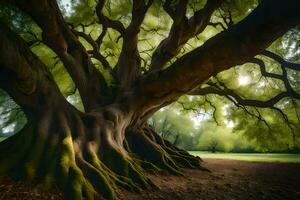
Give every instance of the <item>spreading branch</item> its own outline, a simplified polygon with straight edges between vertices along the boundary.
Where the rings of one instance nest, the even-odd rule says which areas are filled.
[[[197,10],[191,18],[187,18],[186,15],[187,5],[188,1],[186,0],[181,1],[173,8],[171,0],[167,0],[164,4],[164,9],[169,15],[172,18],[173,22],[171,29],[167,38],[161,41],[157,48],[154,52],[152,58],[150,66],[150,71],[158,70],[164,67],[167,62],[179,53],[185,43],[190,39],[196,36],[202,32],[206,28],[209,23],[211,16],[216,9],[222,4],[222,0],[211,0],[207,2],[203,9]]]
[[[0,22],[0,51],[2,52],[0,55],[0,88],[5,90],[22,109],[28,118],[31,119],[35,116],[41,108],[40,106],[54,106],[52,105],[40,105],[40,100],[48,95],[48,98],[53,97],[55,94],[58,100],[63,99],[67,103],[65,100],[48,69],[30,49],[26,42],[19,36],[9,29],[5,24]]]
[[[133,83],[141,74],[141,60],[140,55],[138,49],[138,34],[140,30],[141,25],[147,12],[153,1],[151,0],[146,4],[144,0],[133,0],[132,9],[132,17],[131,21],[129,25],[125,30],[123,34],[123,42],[121,52],[115,69],[117,77],[120,83],[120,88],[127,89],[131,87]]]
[[[101,23],[104,28],[111,28],[118,31],[122,36],[125,30],[125,29],[124,25],[121,22],[117,20],[113,20],[108,17],[104,15],[103,10],[104,7],[106,2],[105,0],[99,0],[96,6],[96,12],[100,25]]]
[[[210,94],[214,94],[225,97],[233,103],[236,107],[241,108],[249,115],[253,117],[257,118],[258,121],[262,121],[270,130],[270,126],[266,120],[263,117],[257,108],[266,108],[271,109],[279,113],[282,118],[290,129],[295,141],[296,134],[295,130],[299,130],[299,128],[292,122],[284,111],[278,107],[278,103],[283,99],[290,98],[292,102],[295,102],[295,99],[300,99],[300,94],[295,91],[294,90],[289,82],[287,74],[287,69],[300,70],[297,63],[293,63],[285,61],[282,57],[272,52],[268,51],[263,51],[262,54],[278,62],[280,65],[283,74],[276,74],[267,72],[265,64],[263,60],[256,58],[251,59],[250,62],[258,65],[262,76],[268,78],[279,80],[283,82],[285,87],[285,91],[279,93],[265,101],[260,100],[248,99],[241,96],[235,91],[227,87],[225,83],[216,78],[217,83],[211,82],[210,80],[207,84],[210,86],[202,88],[198,88],[189,93],[191,95],[201,95],[205,96]],[[253,113],[248,110],[247,107],[255,108],[256,114]]]
[[[283,58],[276,54],[270,51],[266,50],[264,50],[261,54],[270,58],[278,62],[282,67],[295,70],[300,71],[300,65],[299,63],[295,63],[289,62],[283,59]]]
[[[97,106],[101,102],[105,101],[103,95],[107,87],[104,77],[96,70],[85,49],[63,19],[63,17],[55,0],[41,0],[43,1],[34,0],[28,1],[23,0],[19,1],[7,1],[16,6],[30,16],[39,26],[42,30],[42,36],[43,42],[49,46],[59,57],[63,63],[78,89],[85,108],[86,110],[90,110]]]
[[[218,80],[218,84],[212,82],[208,82],[209,87],[198,88],[189,93],[189,95],[202,95],[215,94],[229,98],[227,99],[232,99],[240,105],[245,106],[250,106],[264,108],[269,108],[273,107],[280,101],[285,98],[289,97],[295,99],[300,99],[300,94],[294,90],[289,82],[286,69],[288,68],[300,71],[300,68],[295,67],[300,65],[295,63],[288,62],[278,55],[272,52],[265,50],[262,54],[279,62],[281,66],[282,74],[279,74],[267,72],[265,64],[263,60],[256,58],[252,58],[249,62],[253,63],[258,65],[262,76],[265,77],[279,80],[283,82],[286,90],[279,93],[265,101],[249,99],[246,99],[242,97],[233,90],[228,88],[225,84]]]
[[[87,52],[94,58],[100,62],[104,68],[105,69],[112,75],[114,75],[113,70],[109,63],[106,59],[105,56],[103,56],[100,50],[100,46],[102,42],[104,36],[103,32],[105,32],[105,30],[103,31],[97,39],[98,40],[94,40],[90,34],[85,34],[87,33],[75,30],[72,30],[73,33],[78,36],[81,37],[91,45],[92,49]]]
[[[208,40],[205,44],[188,53],[175,61],[171,66],[163,70],[148,74],[144,79],[142,79],[136,88],[136,92],[138,95],[146,95],[153,94],[150,98],[152,103],[159,107],[167,102],[172,102],[180,97],[180,96],[189,92],[199,85],[202,84],[212,76],[233,66],[244,64],[263,51],[274,41],[281,36],[291,28],[299,24],[300,19],[300,15],[298,11],[300,8],[300,4],[294,1],[290,1],[283,4],[280,0],[265,0],[249,15],[243,20]],[[271,101],[275,102],[277,98],[291,95],[290,92],[284,92]],[[154,108],[147,108],[148,104],[142,104],[145,110]]]

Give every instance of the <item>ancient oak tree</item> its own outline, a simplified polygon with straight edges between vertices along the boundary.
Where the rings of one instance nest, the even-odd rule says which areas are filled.
[[[130,11],[128,23],[109,15],[106,0],[98,0],[86,6],[95,17],[89,25],[79,22],[75,24],[67,20],[55,0],[0,0],[2,6],[27,18],[41,31],[41,37],[34,41],[30,41],[14,28],[14,20],[0,19],[0,88],[7,92],[26,115],[27,123],[20,132],[0,143],[0,171],[22,178],[28,179],[47,186],[58,184],[64,192],[66,199],[94,199],[100,196],[115,200],[117,188],[121,187],[131,191],[138,191],[155,186],[145,174],[147,170],[154,172],[164,171],[178,175],[182,174],[182,168],[201,168],[200,158],[192,156],[160,137],[147,123],[148,118],[161,108],[177,100],[180,96],[190,93],[201,95],[207,92],[230,96],[245,104],[255,103],[241,99],[229,90],[221,90],[216,84],[204,89],[200,87],[211,77],[222,71],[247,62],[254,62],[263,65],[255,56],[261,54],[272,57],[283,63],[286,62],[265,50],[269,45],[286,32],[300,23],[300,2],[296,0],[263,0],[250,10],[248,15],[235,24],[230,20],[225,23],[211,23],[211,17],[231,1],[215,0],[202,1],[203,6],[190,10],[193,1],[183,0],[177,1],[133,0],[127,2]],[[34,53],[31,46],[36,41],[45,45],[53,52],[69,74],[81,98],[84,109],[80,110],[69,103],[59,88],[45,61]],[[152,50],[148,64],[141,55],[143,52],[139,49],[140,35],[144,20],[153,5],[159,5],[171,22],[168,33]],[[198,37],[209,26],[223,26],[225,30],[208,39],[205,43],[182,55],[182,48],[190,39]],[[101,47],[112,30],[118,35],[118,39],[109,41],[121,45],[116,62],[112,62]],[[282,98],[289,95],[299,99],[299,95],[291,88],[287,88],[287,92],[275,98]],[[94,25],[98,27],[97,37],[89,33],[85,28]],[[104,72],[114,79],[114,86],[108,84]],[[100,64],[104,70],[99,70],[96,66],[96,62]],[[79,8],[74,15],[81,15]],[[273,102],[263,102],[261,106]],[[278,80],[285,77],[277,75]]]

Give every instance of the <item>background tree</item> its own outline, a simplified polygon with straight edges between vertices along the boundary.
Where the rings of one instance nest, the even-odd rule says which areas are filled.
[[[233,101],[244,106],[270,107],[274,110],[274,104],[285,97],[299,99],[299,95],[288,80],[287,68],[298,70],[298,65],[288,62],[270,51],[264,51],[273,42],[299,23],[300,17],[299,12],[300,6],[298,1],[263,0],[258,6],[256,1],[247,1],[247,7],[239,1],[210,0],[206,1],[157,1],[151,0],[113,1],[74,1],[71,7],[59,8],[59,4],[54,0],[0,0],[1,6],[0,42],[0,86],[20,107],[27,119],[26,125],[16,134],[2,142],[0,146],[0,170],[50,186],[55,182],[63,188],[67,199],[93,199],[100,194],[109,199],[114,199],[118,185],[134,192],[153,185],[150,179],[144,174],[144,170],[158,171],[164,170],[174,174],[182,174],[181,168],[201,168],[199,158],[192,156],[162,138],[147,124],[147,120],[157,111],[187,93],[201,95],[208,91],[234,97]],[[257,64],[266,77],[270,77],[283,81],[286,90],[268,100],[245,100],[220,81],[216,75],[223,70],[249,62]],[[255,56],[259,53],[280,63],[282,73],[278,75],[266,71],[263,62]],[[217,29],[197,40],[208,26],[220,26],[224,31]],[[76,94],[68,100],[79,104],[77,108],[67,101],[65,95]],[[157,19],[164,20],[156,29],[153,22]],[[161,37],[152,38],[149,32],[154,32]],[[187,48],[190,40],[194,42],[195,47]],[[215,80],[206,82],[213,75]],[[76,96],[77,92],[80,96],[81,102]]]
[[[157,112],[150,118],[148,123],[152,126],[155,131],[164,139],[169,141],[175,145],[188,150],[192,150],[193,144],[193,139],[192,135],[196,133],[197,132],[196,127],[194,127],[193,121],[190,120],[189,115],[184,115],[177,110],[174,106],[171,106],[166,109],[161,110]]]

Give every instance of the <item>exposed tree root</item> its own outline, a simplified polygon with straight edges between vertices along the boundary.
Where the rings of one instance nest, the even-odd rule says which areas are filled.
[[[74,116],[66,115],[60,115],[57,120],[46,118],[40,121],[39,125],[28,123],[19,133],[0,143],[0,172],[8,172],[15,177],[29,180],[35,182],[39,185],[47,188],[55,184],[62,188],[66,199],[79,200],[92,200],[96,198],[100,195],[107,199],[115,199],[118,186],[133,192],[139,192],[144,189],[156,187],[152,182],[145,174],[144,170],[150,171],[156,173],[164,171],[176,175],[182,175],[182,168],[199,168],[200,164],[200,160],[190,155],[186,152],[178,149],[166,141],[162,140],[152,129],[127,129],[126,134],[121,145],[116,138],[108,137],[103,133],[103,129],[113,135],[111,129],[116,125],[101,118],[92,120],[83,118],[75,114]],[[76,124],[69,123],[75,120]]]
[[[133,129],[129,130],[126,136],[127,141],[132,152],[140,156],[144,163],[146,169],[152,169],[157,171],[157,169],[162,169],[167,171],[172,174],[181,175],[181,168],[202,169],[207,170],[201,166],[200,163],[202,161],[199,157],[195,157],[191,155],[187,152],[176,147],[169,142],[164,140],[154,131],[149,127],[147,127],[143,129]],[[148,164],[151,163],[151,165]]]

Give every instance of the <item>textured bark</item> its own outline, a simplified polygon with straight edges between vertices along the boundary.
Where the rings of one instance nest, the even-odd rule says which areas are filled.
[[[108,199],[115,199],[115,191],[120,187],[136,192],[154,185],[145,175],[145,170],[156,172],[164,170],[174,174],[181,174],[180,166],[196,168],[200,166],[200,160],[164,141],[146,125],[137,127],[132,121],[134,110],[126,109],[123,104],[115,103],[95,109],[91,112],[85,113],[80,112],[67,102],[60,92],[46,67],[30,50],[22,39],[9,30],[5,25],[1,23],[0,30],[0,37],[1,41],[0,51],[4,52],[0,57],[0,86],[9,93],[12,98],[21,106],[28,119],[28,124],[17,134],[0,143],[0,172],[8,172],[13,176],[26,179],[48,187],[55,183],[59,185],[64,191],[66,199],[94,199],[100,195]]]
[[[170,6],[171,1],[166,0],[164,7],[173,20],[174,22],[170,30],[168,37],[162,41],[160,43],[153,54],[151,61],[150,68],[151,71],[162,69],[165,65],[170,60],[179,53],[184,44],[190,39],[196,36],[202,32],[206,28],[209,23],[212,13],[220,6],[223,1],[221,0],[212,0],[208,1],[203,9],[196,11],[194,15],[188,19],[186,16],[186,12],[188,0],[184,0],[179,2],[174,11]]]
[[[182,95],[188,93],[196,87],[206,82],[212,76],[233,66],[244,64],[263,51],[274,41],[291,28],[296,26],[300,21],[300,15],[298,11],[300,8],[300,3],[296,1],[283,2],[279,0],[265,0],[251,13],[245,19],[228,29],[213,37],[207,41],[201,46],[179,58],[169,68],[151,73],[140,80],[135,89],[136,96],[145,96],[148,101],[140,101],[141,110],[144,111],[143,115],[152,111],[151,110],[165,105],[176,100]]]
[[[96,107],[106,103],[105,94],[107,91],[107,85],[101,73],[95,68],[88,55],[88,54],[83,46],[69,28],[64,20],[62,15],[55,0],[32,0],[28,1],[22,0],[21,1],[17,0],[18,1],[6,1],[15,5],[30,16],[40,27],[42,30],[42,36],[44,43],[48,45],[59,57],[73,80],[80,93],[85,110],[89,111]],[[1,1],[7,2],[3,0]]]
[[[120,83],[120,87],[122,90],[126,90],[130,89],[135,80],[141,75],[141,61],[138,49],[138,37],[139,29],[144,19],[146,13],[152,2],[152,0],[150,0],[147,5],[144,1],[137,0],[133,0],[132,17],[131,23],[129,25],[122,34],[123,41],[121,53],[117,64],[115,68],[116,73],[118,80]]]

